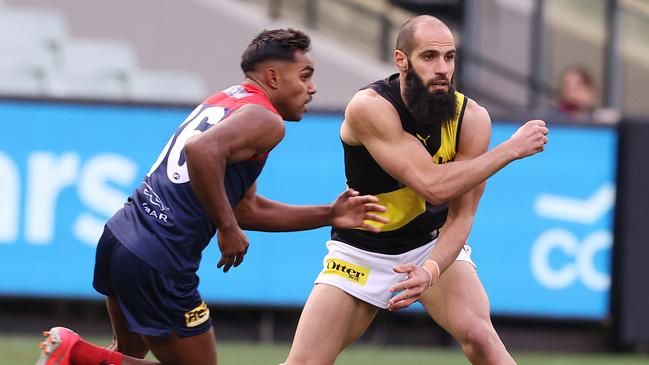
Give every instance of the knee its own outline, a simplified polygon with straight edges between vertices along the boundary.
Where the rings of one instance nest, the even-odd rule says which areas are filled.
[[[108,348],[111,350],[116,351],[128,356],[140,359],[142,359],[149,353],[149,348],[143,340],[139,339],[132,341],[119,341],[115,338],[113,338],[113,342],[111,344]]]
[[[492,357],[493,354],[498,351],[500,340],[492,325],[486,321],[478,321],[467,328],[464,332],[461,338],[458,339],[465,353],[469,359],[484,359]]]

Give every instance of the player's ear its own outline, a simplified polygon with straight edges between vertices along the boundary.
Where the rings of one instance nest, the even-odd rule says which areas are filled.
[[[264,73],[265,80],[267,85],[273,89],[275,89],[279,88],[279,70],[276,68],[272,66],[267,66]]]
[[[408,70],[408,59],[406,55],[403,51],[399,50],[395,50],[394,55],[394,61],[397,66],[398,66],[399,70],[404,72]]]

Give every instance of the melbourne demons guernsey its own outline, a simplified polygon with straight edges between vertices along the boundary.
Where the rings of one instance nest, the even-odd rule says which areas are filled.
[[[352,146],[343,143],[347,185],[363,194],[377,195],[380,204],[386,206],[387,212],[383,215],[390,219],[388,224],[367,222],[380,228],[381,232],[375,234],[362,229],[332,229],[332,239],[337,240],[368,251],[389,254],[400,254],[426,244],[436,237],[437,231],[445,223],[449,204],[433,205],[427,202],[425,198],[392,177],[381,168],[364,146]],[[394,74],[386,79],[375,82],[368,86],[393,105],[400,118],[403,129],[417,138],[427,150],[436,164],[442,164],[453,160],[457,152],[462,120],[467,101],[465,96],[456,91],[456,118],[439,125],[418,125],[405,106],[400,93],[399,74]],[[400,153],[399,150],[390,153]]]
[[[207,99],[193,111],[178,128],[165,147],[140,186],[136,188],[126,204],[108,221],[107,225],[122,245],[142,260],[161,272],[176,278],[185,278],[193,276],[198,268],[201,258],[201,253],[215,234],[217,227],[203,209],[190,184],[184,149],[185,143],[190,137],[205,131],[246,104],[257,104],[278,113],[259,87],[248,84],[231,87]],[[265,163],[268,153],[240,162],[226,165],[223,183],[215,180],[213,184],[224,184],[229,203],[233,207],[239,202],[258,177]]]

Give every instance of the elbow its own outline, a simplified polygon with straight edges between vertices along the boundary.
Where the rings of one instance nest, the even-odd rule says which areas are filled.
[[[443,186],[435,185],[427,189],[426,199],[430,204],[435,205],[440,205],[446,203],[454,197],[450,193],[449,189],[444,188]]]

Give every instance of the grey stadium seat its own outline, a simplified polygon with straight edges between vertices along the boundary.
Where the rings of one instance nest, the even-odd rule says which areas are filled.
[[[63,44],[61,50],[61,68],[53,75],[50,90],[51,95],[62,97],[95,98],[124,99],[127,93],[129,76],[137,67],[137,59],[133,47],[127,43],[116,41],[96,39],[75,40]]]
[[[159,70],[153,71],[145,70],[141,70],[132,75],[130,86],[130,96],[131,100],[146,101],[173,102],[183,102],[198,103],[208,96],[208,91],[204,81],[198,74],[192,72]]]

